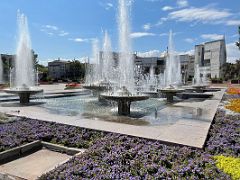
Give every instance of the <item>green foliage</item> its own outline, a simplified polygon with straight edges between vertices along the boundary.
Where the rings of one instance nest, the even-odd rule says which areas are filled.
[[[48,68],[43,65],[39,64],[37,64],[38,71],[44,73],[48,73]]]
[[[236,180],[240,179],[240,158],[228,157],[221,155],[219,156],[215,156],[214,159],[216,160],[216,164],[218,168],[222,170],[224,173],[228,174],[233,178],[231,179]]]
[[[237,60],[235,64],[231,63],[225,63],[222,68],[223,68],[223,71],[225,80],[236,79],[238,79],[240,76],[240,60]]]
[[[67,77],[75,81],[79,81],[77,80],[84,78],[85,74],[85,65],[77,60],[73,60],[70,64],[68,74],[67,76],[69,76]]]

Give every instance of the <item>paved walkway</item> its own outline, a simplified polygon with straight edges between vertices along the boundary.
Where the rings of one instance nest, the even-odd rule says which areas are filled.
[[[43,149],[24,157],[15,160],[0,166],[0,173],[8,174],[30,180],[34,180],[41,176],[43,174],[56,167],[56,166],[65,162],[71,158],[71,156],[64,154],[52,151],[45,149]]]
[[[202,148],[204,144],[212,121],[216,112],[219,102],[220,102],[225,91],[225,89],[220,90],[222,91],[214,92],[213,98],[206,100],[202,102],[180,102],[173,105],[175,106],[168,107],[161,110],[157,113],[164,113],[168,114],[179,113],[184,113],[184,109],[188,107],[194,107],[197,109],[195,113],[197,117],[189,118],[182,118],[173,123],[167,125],[149,126],[138,126],[104,121],[96,120],[85,119],[75,116],[65,116],[56,114],[52,114],[42,108],[34,106],[16,107],[0,107],[0,111],[3,112],[14,115],[23,116],[27,117],[46,121],[50,121],[82,127],[99,130],[118,133],[130,135],[140,137],[159,140],[161,141],[185,145],[200,148]],[[20,113],[16,112],[20,109]]]

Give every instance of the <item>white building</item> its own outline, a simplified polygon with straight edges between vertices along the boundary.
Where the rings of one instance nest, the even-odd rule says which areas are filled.
[[[200,73],[205,74],[207,74],[208,77],[215,78],[222,78],[223,76],[223,70],[222,66],[226,63],[226,49],[225,40],[223,37],[223,39],[207,42],[203,43],[205,44],[196,45],[195,48],[195,65],[197,64],[199,65]]]

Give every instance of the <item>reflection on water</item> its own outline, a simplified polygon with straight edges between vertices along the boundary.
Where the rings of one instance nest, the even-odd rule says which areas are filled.
[[[116,102],[99,102],[97,98],[90,95],[81,95],[83,96],[64,97],[62,98],[44,99],[39,100],[45,102],[37,105],[46,109],[51,113],[59,114],[67,116],[78,116],[81,118],[92,120],[100,120],[141,126],[164,125],[169,125],[173,124],[182,118],[187,119],[191,119],[204,120],[202,115],[206,112],[199,108],[185,107],[180,107],[173,105],[165,103],[164,99],[158,98],[160,99],[152,98],[144,101],[134,102],[131,105],[131,113],[130,117],[122,116],[117,115],[117,106]],[[36,99],[33,103],[37,103]]]
[[[99,102],[97,98],[90,95],[82,95],[80,96],[76,96],[59,98],[45,99],[41,99],[43,98],[33,100],[27,105],[23,105],[18,102],[13,102],[1,103],[1,106],[6,107],[38,106],[41,107],[54,114],[58,114],[66,116],[77,116],[81,118],[92,120],[101,120],[111,122],[121,123],[142,126],[170,125],[175,123],[181,119],[188,119],[202,121],[206,121],[204,118],[207,113],[209,113],[208,110],[199,108],[177,106],[173,104],[166,104],[164,99],[158,98],[160,99],[152,98],[144,101],[134,102],[131,105],[131,113],[130,117],[123,116],[119,116],[117,112],[117,106],[116,102],[108,102],[110,101]],[[193,103],[197,101],[192,100]],[[191,101],[187,100],[189,102]]]
[[[44,104],[47,102],[41,101],[33,101],[26,104],[20,104],[19,101],[15,101],[11,102],[1,103],[1,106],[4,107],[18,107],[33,106],[39,106]]]

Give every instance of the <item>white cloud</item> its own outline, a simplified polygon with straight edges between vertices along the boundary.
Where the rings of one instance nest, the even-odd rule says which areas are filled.
[[[69,33],[63,30],[62,30],[58,27],[54,25],[42,25],[40,31],[41,31],[47,34],[48,35],[52,36],[55,35],[61,36],[65,36],[69,35]]]
[[[240,51],[237,46],[236,46],[234,42],[232,43],[226,44],[227,54],[227,61],[233,63],[237,60],[240,59]]]
[[[201,37],[202,39],[215,40],[223,39],[224,36],[223,35],[215,34],[202,34]]]
[[[149,36],[155,36],[155,34],[154,33],[142,32],[133,32],[135,33],[131,33],[130,37],[133,38],[139,38]]]
[[[180,8],[188,6],[188,1],[186,0],[177,0],[177,4],[179,8],[180,6]]]
[[[185,50],[185,54],[194,55],[195,51],[194,49],[186,51]]]
[[[198,22],[207,23],[211,22],[212,23],[218,21],[222,21],[226,18],[230,17],[233,14],[226,10],[220,10],[212,8],[206,7],[200,8],[190,7],[192,8],[187,8],[171,12],[168,16],[169,19],[173,19],[178,21],[187,22]]]
[[[48,35],[50,36],[55,35],[51,32],[47,32]]]
[[[91,39],[78,38],[69,38],[69,40],[76,42],[87,42]]]
[[[146,0],[145,1],[150,2],[154,2],[163,1],[161,0]]]
[[[151,29],[151,24],[149,23],[145,24],[141,27],[145,30],[146,30],[146,31]]]
[[[160,33],[159,36],[168,36],[170,34],[168,33]]]
[[[113,4],[109,2],[107,3],[100,2],[100,6],[101,6],[106,10],[111,10],[109,9],[113,8]]]
[[[240,24],[240,20],[228,20],[227,22],[226,20],[226,25],[231,26],[239,26]]]
[[[191,43],[195,42],[195,39],[191,38],[187,38],[183,40],[186,42]]]
[[[143,52],[139,52],[136,54],[140,57],[159,57],[161,54],[162,53],[158,50],[149,50],[151,51]]]
[[[191,50],[179,52],[176,52],[180,55],[186,55],[184,54],[194,55],[195,52],[194,49],[191,49]]]
[[[164,11],[168,11],[174,9],[173,7],[169,6],[165,6],[161,9]]]
[[[62,31],[57,35],[61,36],[65,36],[69,35],[69,33],[64,31]]]
[[[44,25],[46,26],[42,26],[45,27],[47,29],[53,30],[56,31],[59,29],[57,26],[51,25]]]
[[[168,20],[168,18],[164,17],[163,17],[154,25],[157,26],[162,25],[164,22]]]

